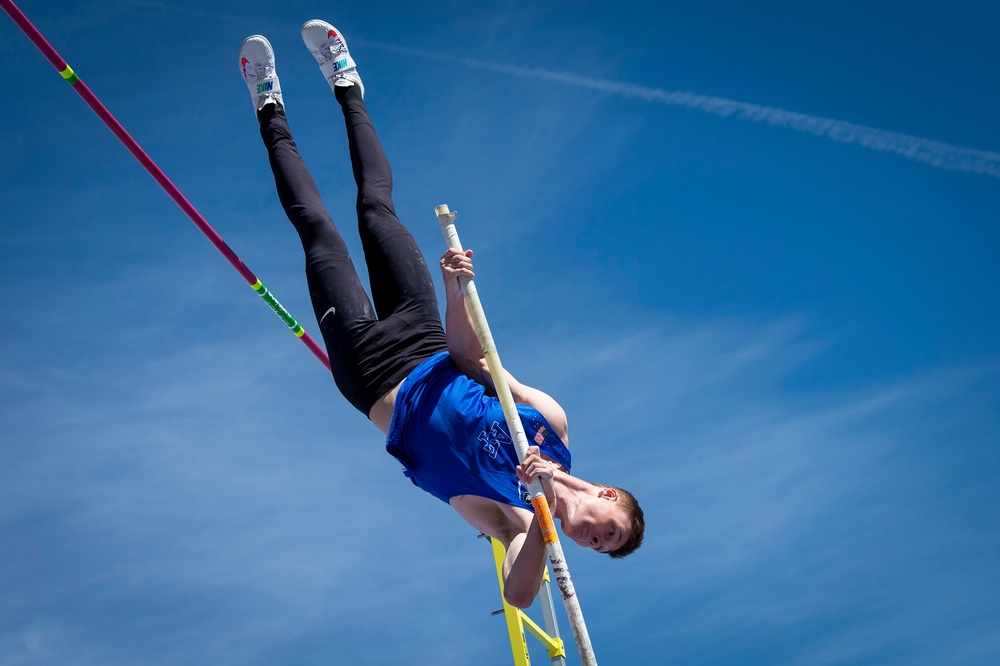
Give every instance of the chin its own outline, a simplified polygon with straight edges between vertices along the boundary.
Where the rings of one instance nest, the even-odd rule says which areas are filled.
[[[580,535],[579,533],[583,531],[582,529],[573,529],[574,526],[571,525],[567,526],[564,522],[560,525],[562,533],[567,537],[575,542]]]

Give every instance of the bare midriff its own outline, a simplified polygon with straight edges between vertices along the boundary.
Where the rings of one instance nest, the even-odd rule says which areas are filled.
[[[405,377],[388,392],[381,396],[371,408],[368,415],[371,421],[383,434],[387,434],[390,426],[395,403],[396,396],[402,384],[405,380]]]

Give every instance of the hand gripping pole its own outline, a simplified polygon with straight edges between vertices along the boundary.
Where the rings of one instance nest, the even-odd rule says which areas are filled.
[[[555,578],[562,595],[568,618],[583,666],[596,666],[597,662],[579,603],[549,506],[540,483],[536,479],[529,487],[536,516],[542,531]],[[520,461],[524,460],[527,454],[528,442],[487,321],[474,281],[466,276],[458,276],[470,316],[481,345]],[[450,212],[448,205],[440,205],[434,209],[448,248],[463,250],[454,222],[458,212]]]

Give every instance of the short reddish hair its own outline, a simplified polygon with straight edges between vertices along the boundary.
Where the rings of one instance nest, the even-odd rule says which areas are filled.
[[[598,483],[594,483],[595,486],[613,488],[617,493],[620,507],[629,519],[630,536],[620,547],[607,553],[611,558],[618,559],[623,558],[633,553],[642,545],[644,538],[644,513],[632,493],[621,488]]]

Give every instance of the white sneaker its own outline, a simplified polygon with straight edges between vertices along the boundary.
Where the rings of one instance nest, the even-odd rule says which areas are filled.
[[[240,49],[240,69],[250,92],[255,112],[260,111],[267,103],[276,103],[283,106],[280,84],[276,72],[274,50],[266,38],[260,35],[252,35],[244,40]]]
[[[358,73],[356,64],[348,51],[346,41],[336,28],[323,20],[310,20],[301,27],[303,41],[318,63],[331,88],[357,86],[364,97],[364,86]]]

